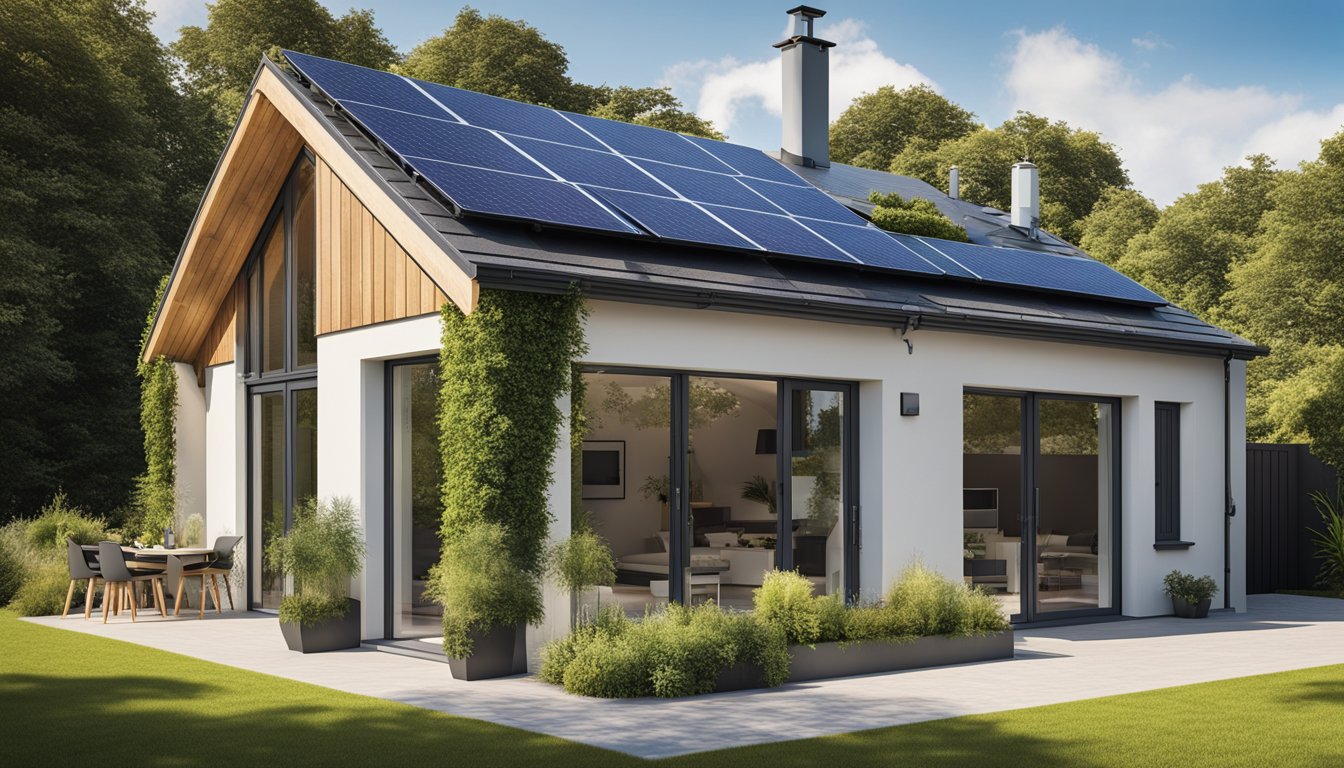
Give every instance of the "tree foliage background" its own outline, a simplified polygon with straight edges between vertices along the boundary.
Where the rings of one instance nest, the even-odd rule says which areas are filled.
[[[316,0],[216,0],[204,26],[183,28],[177,41],[166,47],[154,36],[143,0],[4,0],[0,10],[0,310],[0,520],[32,513],[62,487],[76,504],[120,522],[129,516],[135,478],[145,472],[136,368],[139,332],[159,281],[173,260],[261,57],[286,47],[511,98],[708,137],[722,136],[714,126],[686,109],[667,88],[574,81],[564,49],[524,22],[463,8],[449,27],[402,56],[366,9],[334,14]],[[1160,210],[1131,186],[1117,149],[1092,132],[1024,112],[990,129],[968,111],[928,88],[886,88],[861,97],[832,125],[835,160],[917,176],[944,190],[949,166],[960,167],[962,198],[1002,208],[1008,206],[1011,163],[1028,158],[1041,167],[1042,224],[1194,312],[1272,347],[1274,354],[1249,366],[1249,432],[1252,439],[1309,441],[1322,457],[1344,467],[1344,259],[1339,258],[1344,221],[1344,133],[1324,141],[1319,159],[1295,169],[1281,169],[1259,155]]]

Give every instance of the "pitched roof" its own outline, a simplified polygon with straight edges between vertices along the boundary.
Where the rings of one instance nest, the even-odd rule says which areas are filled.
[[[837,268],[762,255],[746,257],[691,247],[600,236],[455,214],[433,189],[412,177],[319,91],[269,61],[265,62],[313,116],[320,118],[339,145],[443,243],[448,256],[482,286],[549,291],[578,280],[589,297],[784,315],[851,323],[925,327],[1176,352],[1256,357],[1267,350],[1173,306],[1145,307],[967,283],[954,283],[879,272]],[[816,186],[862,211],[869,190],[889,191],[929,199],[968,231],[973,241],[1073,254],[1082,252],[1048,234],[1035,243],[1007,225],[1007,215],[947,197],[924,181],[835,163],[829,168],[791,168]]]

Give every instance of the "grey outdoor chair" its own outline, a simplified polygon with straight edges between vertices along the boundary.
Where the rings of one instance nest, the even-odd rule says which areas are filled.
[[[201,600],[199,617],[203,619],[207,594],[213,599],[217,614],[223,612],[218,581],[222,576],[231,612],[234,608],[229,579],[233,566],[233,554],[243,536],[221,536],[216,539],[212,556],[204,562],[187,564],[182,564],[179,558],[170,557],[168,568],[168,583],[174,585],[174,616],[179,615],[184,596],[183,590],[186,578],[201,577]],[[207,577],[210,582],[207,590]]]
[[[68,614],[72,600],[75,587],[77,583],[87,581],[84,616],[86,620],[91,617],[91,609],[97,581],[101,578],[96,559],[93,563],[89,562],[89,554],[85,552],[82,546],[67,536],[70,581],[62,617],[65,618]]]
[[[133,585],[149,581],[155,598],[155,604],[162,616],[166,616],[165,602],[162,590],[162,573],[132,573],[126,564],[126,556],[120,545],[115,542],[106,541],[99,543],[99,566],[104,581],[103,622],[107,623],[108,613],[114,599],[128,598],[133,622],[137,619],[136,603]]]

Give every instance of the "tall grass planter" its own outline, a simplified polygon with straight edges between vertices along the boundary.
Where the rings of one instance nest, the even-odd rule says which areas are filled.
[[[358,647],[361,641],[359,601],[348,597],[349,582],[361,569],[365,548],[352,501],[343,497],[320,503],[311,501],[296,508],[294,523],[288,534],[271,542],[266,555],[294,579],[294,594],[283,597],[279,616],[282,633],[290,649],[304,653],[321,652]]]
[[[545,550],[551,521],[548,500],[552,476],[552,464],[567,417],[557,404],[572,388],[575,362],[583,355],[583,301],[576,288],[561,294],[543,294],[484,289],[472,314],[465,315],[449,302],[442,309],[443,336],[439,425],[444,483],[442,491],[444,556],[439,573],[437,594],[444,595],[444,645],[447,655],[465,657],[482,651],[482,642],[507,642],[491,634],[492,629],[537,623],[542,618],[540,594]],[[505,563],[488,564],[476,559],[478,573],[451,562],[465,540],[481,535],[482,525],[496,530]],[[509,590],[478,589],[481,568],[499,568],[511,575]]]

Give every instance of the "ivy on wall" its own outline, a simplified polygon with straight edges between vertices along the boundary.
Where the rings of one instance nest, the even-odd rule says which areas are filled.
[[[562,294],[543,294],[482,289],[476,311],[465,316],[450,302],[442,310],[443,334],[439,427],[443,469],[443,542],[449,546],[483,522],[504,527],[505,544],[516,566],[539,578],[551,518],[547,505],[552,473],[552,462],[565,418],[556,401],[574,386],[574,363],[586,350],[583,338],[584,303],[576,288]]]
[[[172,360],[161,355],[147,362],[141,359],[137,366],[141,387],[141,404],[140,415],[143,434],[146,465],[146,472],[136,479],[135,518],[127,529],[147,544],[162,544],[163,530],[174,522],[177,507],[175,465],[176,452],[175,425],[178,401],[177,376]],[[168,284],[168,275],[160,283],[142,336],[140,350],[144,349],[153,325],[155,314]]]
[[[571,533],[583,533],[591,531],[591,521],[583,502],[582,489],[583,484],[582,477],[583,443],[589,430],[589,422],[587,412],[587,382],[579,365],[573,365],[571,371],[570,403],[571,473]]]

